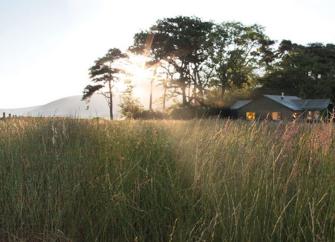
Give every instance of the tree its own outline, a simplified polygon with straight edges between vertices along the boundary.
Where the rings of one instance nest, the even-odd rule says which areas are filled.
[[[169,18],[157,21],[155,25],[151,27],[149,31],[136,34],[134,38],[134,44],[131,49],[140,50],[150,47],[150,52],[147,51],[154,60],[160,63],[160,67],[163,68],[169,77],[168,87],[174,90],[174,93],[181,96],[183,105],[194,103],[206,105],[206,97],[209,93],[213,94],[213,89],[219,88],[221,92],[220,96],[222,101],[225,94],[226,90],[240,88],[248,84],[255,83],[259,73],[274,61],[275,57],[272,48],[274,41],[270,40],[263,32],[263,28],[257,25],[246,26],[238,22],[227,22],[220,24],[216,24],[212,22],[207,22],[195,17],[181,17]],[[155,38],[150,38],[153,34]]]
[[[121,113],[122,117],[129,119],[134,119],[140,116],[140,115],[143,111],[143,107],[138,99],[133,96],[133,86],[130,80],[126,80],[125,83],[127,86],[127,87],[122,96],[120,105],[119,105],[121,109]]]
[[[215,26],[210,35],[210,40],[212,43],[209,53],[210,58],[207,64],[208,68],[212,73],[211,86],[220,88],[220,98],[222,102],[226,91],[233,88],[240,88],[246,84],[250,84],[256,80],[258,73],[274,60],[274,56],[272,46],[275,42],[271,40],[263,33],[263,28],[257,25],[246,26],[238,22],[225,22]]]
[[[187,105],[192,99],[187,93],[187,89],[193,88],[193,99],[198,92],[202,97],[204,93],[205,84],[201,74],[202,66],[207,58],[206,51],[208,43],[208,36],[213,26],[213,22],[203,22],[201,19],[193,17],[184,17],[180,16],[175,18],[167,18],[159,21],[146,32],[137,33],[134,38],[134,45],[129,49],[143,52],[149,46],[150,50],[149,53],[155,62],[159,62],[161,67],[168,73],[171,78],[169,87],[174,89],[176,93],[181,95],[183,105]],[[150,45],[148,45],[150,35],[154,35]]]
[[[284,39],[281,43],[276,53],[278,60],[261,80],[264,90],[271,89],[285,92],[294,95],[298,95],[304,98],[331,98],[335,101],[335,45],[328,44],[326,45],[316,43],[305,46],[296,44]]]
[[[121,52],[119,49],[114,48],[109,50],[105,56],[96,60],[94,65],[89,69],[90,78],[94,85],[87,85],[84,90],[83,97],[82,99],[85,100],[89,99],[94,93],[104,88],[107,89],[103,92],[100,93],[104,95],[108,102],[110,113],[110,119],[113,120],[113,86],[115,82],[119,80],[120,75],[124,71],[119,67],[117,67],[117,61],[127,57],[127,55]]]

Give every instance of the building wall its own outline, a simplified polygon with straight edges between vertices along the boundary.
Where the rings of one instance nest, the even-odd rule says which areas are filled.
[[[292,120],[293,111],[280,104],[265,97],[261,97],[261,98],[255,100],[238,110],[238,118],[245,119],[246,119],[246,113],[249,112],[255,112],[256,114],[256,120],[259,119],[266,119],[268,116],[271,120],[271,113],[274,112],[280,112],[281,114],[281,118],[284,120]]]

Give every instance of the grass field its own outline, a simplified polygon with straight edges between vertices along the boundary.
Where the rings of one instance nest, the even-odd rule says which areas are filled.
[[[255,124],[236,121],[209,120],[205,121],[159,121],[155,122],[82,120],[60,119],[29,119],[0,121],[0,241],[213,241],[335,241],[335,129],[333,124],[283,124],[265,123]]]

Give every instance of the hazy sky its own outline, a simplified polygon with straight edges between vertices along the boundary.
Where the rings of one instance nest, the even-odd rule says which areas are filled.
[[[125,49],[131,44],[133,34],[154,24],[157,19],[179,15],[192,15],[217,22],[228,21],[240,21],[246,24],[260,24],[266,28],[266,34],[276,40],[287,39],[304,44],[312,42],[335,43],[335,0],[329,0],[183,0],[141,0],[17,0],[0,0],[0,108],[12,108],[43,104],[62,97],[81,94],[83,88],[88,82],[88,69],[96,58],[104,54],[109,48],[114,47]]]

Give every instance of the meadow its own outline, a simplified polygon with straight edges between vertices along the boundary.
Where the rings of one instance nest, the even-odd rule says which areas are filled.
[[[193,241],[335,241],[335,129],[333,124],[262,123],[222,120],[166,121],[116,121],[61,119],[13,119],[0,122],[0,241]]]

